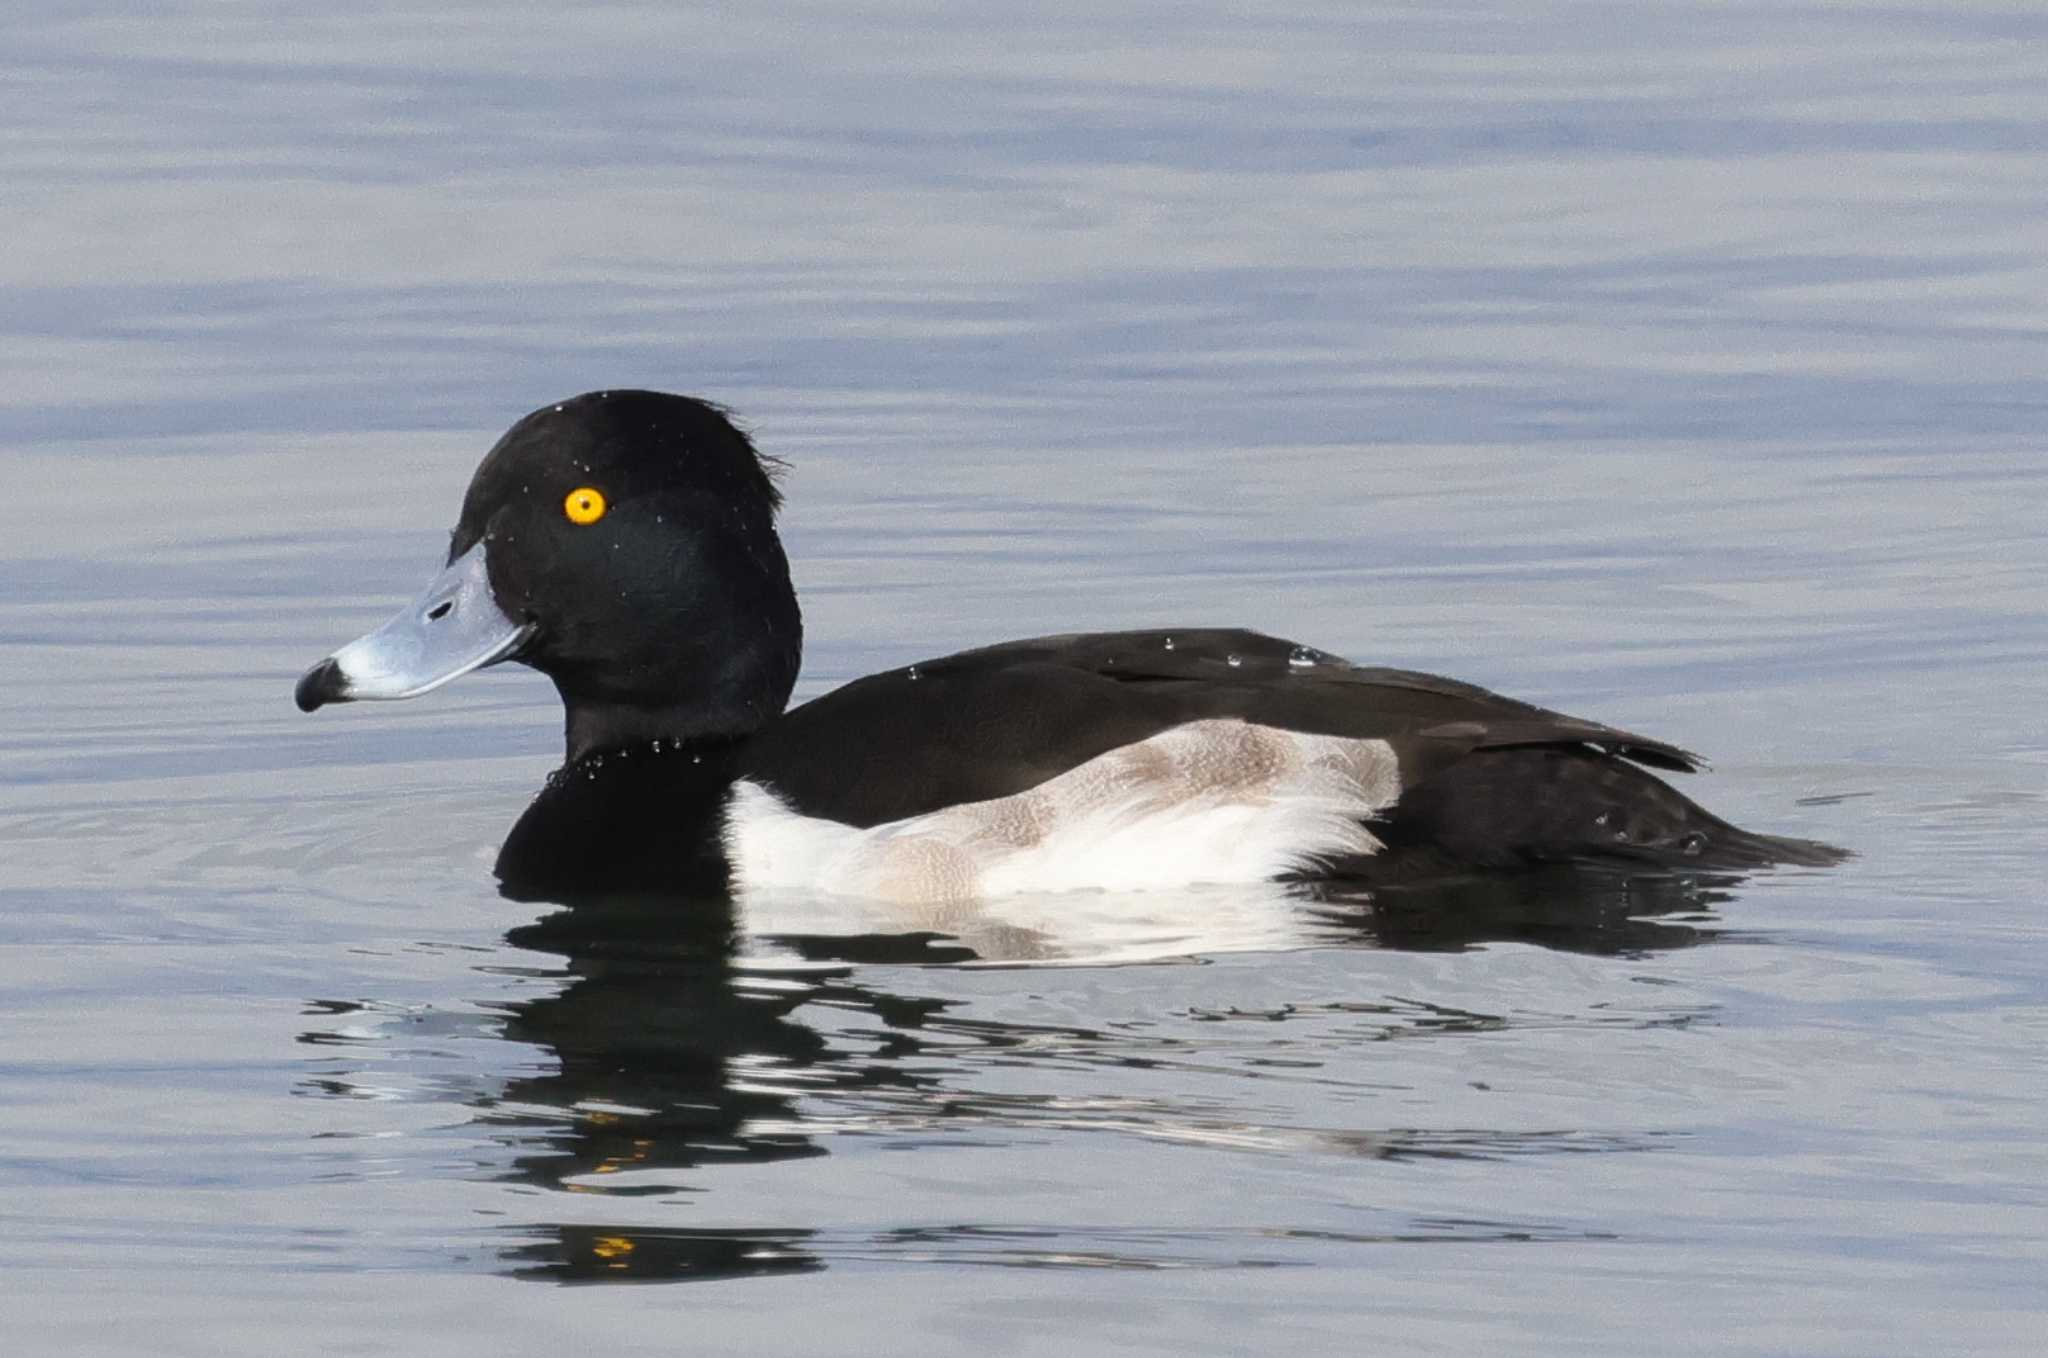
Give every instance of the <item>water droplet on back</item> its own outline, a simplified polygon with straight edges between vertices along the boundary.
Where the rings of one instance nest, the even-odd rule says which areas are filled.
[[[1321,653],[1307,646],[1295,646],[1288,656],[1288,663],[1291,668],[1307,668],[1316,665],[1322,657]]]
[[[918,666],[912,665],[907,668],[905,673],[908,680],[913,681],[917,681],[922,677],[921,672]]]
[[[1243,662],[1241,656],[1233,653],[1226,656],[1226,664],[1231,668],[1241,667]]]
[[[1170,651],[1175,650],[1175,642],[1172,636],[1167,636],[1164,640],[1163,645],[1163,649]]]

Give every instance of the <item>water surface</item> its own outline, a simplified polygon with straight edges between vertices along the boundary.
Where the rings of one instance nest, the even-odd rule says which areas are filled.
[[[882,3],[692,17],[637,3],[549,16],[474,6],[55,8],[5,21],[0,436],[0,674],[0,1319],[24,1352],[489,1351],[685,1342],[735,1352],[1135,1350],[1504,1351],[1784,1353],[2032,1352],[2048,1311],[2039,893],[2048,859],[2043,414],[2043,20],[1999,6],[1425,9],[1132,7],[1098,18]],[[957,966],[947,945],[785,948],[724,964],[673,918],[566,919],[495,896],[489,856],[558,752],[558,710],[538,676],[499,670],[413,704],[296,714],[292,678],[410,594],[436,560],[472,462],[525,409],[588,388],[630,384],[716,396],[792,465],[785,529],[807,615],[806,697],[862,672],[998,637],[1091,627],[1244,622],[1361,659],[1440,670],[1706,751],[1718,768],[1688,788],[1734,821],[1855,847],[1845,869],[1395,911],[1228,893],[1139,910],[1140,965]],[[1038,901],[1018,915],[1071,930],[1077,905]]]

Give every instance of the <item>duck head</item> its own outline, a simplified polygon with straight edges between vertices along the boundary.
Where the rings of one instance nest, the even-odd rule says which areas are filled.
[[[719,407],[692,398],[646,391],[594,392],[537,410],[514,425],[481,461],[464,498],[444,568],[415,600],[380,628],[333,653],[301,677],[294,696],[304,712],[332,702],[412,698],[490,664],[518,660],[550,676],[565,703],[568,759],[657,739],[697,742],[735,738],[753,731],[783,711],[801,662],[801,620],[773,517],[781,502],[766,461]]]

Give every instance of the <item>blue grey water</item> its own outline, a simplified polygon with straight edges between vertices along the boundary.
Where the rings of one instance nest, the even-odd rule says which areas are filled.
[[[2048,17],[2024,5],[1180,4],[992,9],[918,3],[504,8],[463,3],[16,6],[0,28],[0,994],[0,1328],[12,1353],[1087,1352],[2038,1353],[2048,1332],[2048,960],[2041,926],[2048,712]],[[867,670],[1005,636],[1090,627],[1243,622],[1355,657],[1442,671],[1707,751],[1718,767],[1688,789],[1737,822],[1852,846],[1854,863],[1678,892],[1396,920],[1250,895],[1150,903],[1102,953],[1076,919],[1131,903],[1018,902],[1009,921],[1062,941],[1054,964],[1000,968],[765,957],[721,968],[633,934],[561,941],[493,892],[489,854],[559,749],[553,692],[534,674],[500,669],[411,704],[296,713],[295,674],[408,596],[434,564],[473,460],[527,408],[585,389],[633,384],[715,396],[791,464],[786,531],[808,617],[805,696]]]

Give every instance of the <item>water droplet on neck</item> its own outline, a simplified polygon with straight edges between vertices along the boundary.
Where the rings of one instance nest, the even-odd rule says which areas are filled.
[[[1611,820],[1611,812],[1603,812],[1596,815],[1593,822],[1595,826],[1603,827],[1609,824]]]
[[[905,674],[907,679],[914,682],[918,680],[922,677],[920,669],[917,665],[912,665],[906,668]]]
[[[1233,653],[1226,656],[1225,662],[1227,666],[1234,668],[1241,667],[1243,662],[1241,656]]]
[[[1175,642],[1172,636],[1168,636],[1164,639],[1163,646],[1163,650],[1171,651],[1175,649]]]
[[[1304,646],[1295,646],[1288,656],[1288,663],[1291,668],[1306,668],[1315,666],[1322,658],[1322,654],[1312,648]]]

